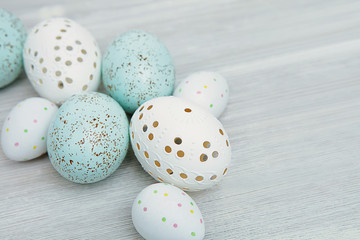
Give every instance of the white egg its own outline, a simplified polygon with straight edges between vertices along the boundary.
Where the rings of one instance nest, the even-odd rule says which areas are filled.
[[[132,212],[132,217],[133,223],[137,231],[147,240],[182,240],[187,239],[200,240],[204,238],[205,232],[205,226],[201,212],[191,197],[181,190],[168,184],[160,183],[156,184],[153,184],[147,187],[140,192],[133,203]]]
[[[33,159],[45,153],[46,153],[46,140],[48,128],[51,120],[57,113],[58,107],[53,103],[43,98],[33,97],[35,98],[29,98],[19,103],[11,110],[6,118],[2,128],[1,137],[2,150],[9,159],[19,161],[24,161]]]
[[[31,83],[39,95],[52,101],[58,104],[63,103],[66,99],[75,94],[88,91],[96,91],[100,83],[101,61],[100,50],[97,43],[91,34],[79,24],[69,19],[63,18],[53,18],[42,22],[36,25],[30,32],[24,46],[23,54],[25,71]]]
[[[200,71],[192,74],[186,78],[178,85],[173,94],[174,96],[186,99],[198,105],[212,113],[215,117],[219,117],[223,112],[228,102],[229,96],[229,90],[227,82],[220,74],[213,72]]]
[[[196,191],[209,188],[219,182],[227,172],[227,169],[231,159],[231,149],[228,136],[220,122],[208,112],[190,102],[176,97],[171,96],[169,97],[162,97],[150,100],[137,109],[132,117],[130,125],[131,141],[132,147],[138,160],[144,169],[157,180],[163,182],[168,182],[185,190]]]

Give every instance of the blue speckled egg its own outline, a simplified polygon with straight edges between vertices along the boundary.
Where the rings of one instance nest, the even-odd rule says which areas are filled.
[[[23,47],[26,37],[26,31],[21,21],[13,14],[3,9],[0,9],[0,88],[5,86],[9,84],[15,80],[21,72],[23,64],[22,51]]]
[[[62,176],[71,181],[78,183],[93,183],[104,179],[112,174],[120,165],[125,157],[129,145],[128,120],[124,111],[118,103],[109,96],[99,93],[92,92],[79,95],[75,95],[67,100],[60,108],[56,116],[50,125],[48,133],[47,146],[50,160],[54,167]]]
[[[126,112],[132,113],[143,103],[151,99],[162,96],[167,96],[171,95],[174,87],[175,79],[175,71],[172,59],[167,49],[161,41],[155,36],[140,30],[132,30],[120,35],[111,43],[106,52],[103,59],[102,72],[104,85],[106,90],[115,100],[119,102]]]

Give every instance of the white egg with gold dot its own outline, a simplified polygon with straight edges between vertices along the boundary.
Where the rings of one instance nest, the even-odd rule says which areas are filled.
[[[190,75],[186,78],[178,85],[173,94],[174,96],[186,99],[198,105],[204,109],[208,111],[216,117],[218,117],[222,114],[225,109],[229,99],[229,88],[226,79],[219,74],[214,72],[200,71]]]
[[[79,94],[83,92],[96,91],[100,83],[101,65],[101,56],[99,47],[93,36],[84,28],[73,20],[62,18],[53,18],[44,21],[36,25],[29,33],[24,47],[23,54],[25,71],[32,85],[39,95],[52,101],[57,104],[61,104],[68,98],[75,94]]]
[[[209,188],[218,183],[226,175],[231,159],[231,149],[228,136],[222,124],[212,115],[208,112],[190,102],[176,97],[171,96],[169,97],[162,97],[150,100],[145,103],[138,108],[132,117],[130,125],[131,143],[136,156],[144,169],[146,171],[158,181],[170,183],[185,190],[193,191],[197,191]]]
[[[193,199],[179,188],[163,183],[158,183],[156,184],[152,184],[141,191],[133,202],[132,211],[132,217],[133,223],[137,231],[147,240],[182,240],[186,239],[199,240],[203,239],[205,234],[205,224],[200,210]]]
[[[1,133],[1,143],[3,152],[9,159],[19,161],[25,161],[33,159],[47,152],[46,143],[47,133],[51,121],[58,111],[58,107],[53,103],[46,99],[37,97],[29,98],[17,104],[11,110],[4,121]]]

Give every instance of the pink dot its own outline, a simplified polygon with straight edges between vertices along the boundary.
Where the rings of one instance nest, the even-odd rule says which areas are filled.
[[[201,218],[200,221],[201,225],[203,222],[203,220]]]
[[[190,81],[186,81],[186,84],[190,83],[188,82]]]
[[[182,194],[184,197],[186,195],[183,191]]]
[[[183,205],[180,203],[178,203],[178,207],[181,207]]]
[[[221,95],[222,99],[224,95],[222,93]]]
[[[52,104],[50,105],[53,107],[56,105]]]
[[[37,123],[37,120],[35,119],[32,121],[35,123]]]
[[[13,145],[15,145],[15,147],[19,146],[19,143],[17,142]]]
[[[147,211],[147,207],[144,207],[143,210],[145,213]]]
[[[176,224],[174,224],[173,227],[176,228],[179,226]]]
[[[8,117],[8,122],[10,119],[10,117]]]
[[[198,91],[195,93],[200,94],[201,94],[201,91]]]

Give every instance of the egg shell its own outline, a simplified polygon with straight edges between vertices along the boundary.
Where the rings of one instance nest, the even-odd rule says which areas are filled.
[[[132,208],[132,221],[137,231],[147,240],[182,240],[187,239],[200,240],[204,238],[205,232],[205,224],[200,210],[193,199],[183,191],[178,188],[165,183],[157,183],[147,187],[140,192],[134,201]]]
[[[109,96],[99,93],[92,92],[75,95],[65,102],[60,108],[58,113],[50,125],[47,142],[49,158],[54,167],[62,176],[71,181],[78,183],[91,183],[99,181],[111,175],[120,165],[125,157],[129,145],[128,120],[124,111],[118,103]]]
[[[171,56],[164,44],[155,36],[140,30],[132,30],[116,37],[107,49],[106,53],[104,54],[102,72],[104,85],[106,90],[115,100],[119,102],[126,112],[132,113],[143,103],[153,98],[172,95],[175,81],[175,71]]]
[[[184,190],[195,191],[206,189],[211,187],[220,181],[226,173],[231,160],[231,149],[228,136],[220,122],[208,112],[190,102],[176,97],[171,96],[153,99],[143,104],[133,115],[130,123],[131,141],[132,147],[138,160],[146,171],[157,180],[161,182],[167,182],[179,187]]]
[[[177,97],[183,98],[196,104],[208,111],[216,117],[218,117],[222,114],[225,109],[228,102],[229,96],[229,90],[228,85],[226,79],[219,74],[214,72],[203,71],[197,72],[190,75],[182,81],[180,83],[176,88],[173,95]]]
[[[100,84],[101,62],[100,50],[97,43],[91,34],[79,24],[69,19],[63,18],[53,18],[44,21],[36,25],[30,32],[26,41],[23,52],[25,71],[31,83],[40,96],[44,97],[58,104],[62,104],[67,99],[73,95],[96,90]]]
[[[20,102],[14,107],[11,110],[4,121],[1,134],[1,142],[3,151],[10,160],[22,161],[30,160],[38,157],[46,152],[46,140],[48,128],[52,118],[57,114],[58,107],[53,103],[43,98],[36,97],[30,98]]]
[[[0,8],[0,88],[4,87],[14,81],[22,71],[23,63],[22,51],[26,37],[26,31],[24,26],[20,19],[13,14],[5,10]]]

